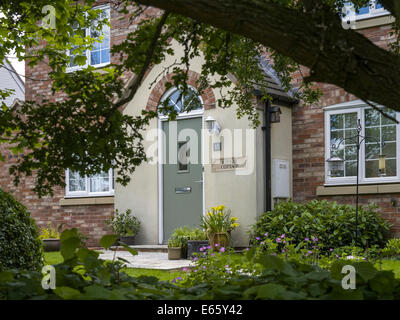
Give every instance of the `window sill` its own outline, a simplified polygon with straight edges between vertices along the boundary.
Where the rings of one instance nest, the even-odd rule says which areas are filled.
[[[66,206],[87,205],[99,205],[110,204],[114,204],[114,196],[103,196],[99,197],[76,197],[66,198],[60,199],[59,204],[61,206]]]
[[[396,193],[400,193],[400,183],[393,183],[391,184],[379,184],[363,185],[359,185],[359,194],[383,194]],[[345,195],[356,195],[356,188],[355,184],[350,186],[318,186],[316,192],[316,196],[324,196]]]
[[[103,69],[109,66],[110,64],[110,62],[105,63],[96,65],[90,65],[96,69],[95,71],[101,73],[101,74],[106,72]],[[71,73],[76,71],[83,70],[89,67],[89,65],[82,65],[84,66],[68,67],[66,69],[66,73]]]
[[[367,17],[365,18],[357,19],[355,25],[355,29],[357,30],[369,28],[374,27],[391,24],[395,21],[395,18],[391,15],[386,13],[378,16]]]

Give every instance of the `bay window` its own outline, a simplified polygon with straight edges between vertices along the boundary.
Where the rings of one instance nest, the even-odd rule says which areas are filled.
[[[400,157],[399,149],[397,142],[400,136],[399,125],[369,106],[358,100],[351,102],[325,108],[325,153],[326,159],[337,157],[343,160],[344,164],[343,169],[337,172],[330,172],[326,164],[326,184],[353,184],[356,182],[357,170],[357,141],[356,141],[358,121],[359,119],[362,128],[361,135],[366,139],[361,143],[359,157],[359,178],[361,183],[400,182],[400,165],[399,161]],[[379,155],[385,155],[386,159],[386,170],[385,175],[381,175],[379,171]],[[394,118],[400,120],[399,114],[389,109],[383,108],[384,112]]]
[[[113,170],[111,169],[107,172],[102,172],[98,174],[84,177],[80,176],[78,172],[75,172],[71,170],[66,170],[66,197],[80,197],[101,196],[114,195],[114,181]]]

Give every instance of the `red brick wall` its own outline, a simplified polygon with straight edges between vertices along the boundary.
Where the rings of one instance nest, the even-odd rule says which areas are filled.
[[[324,107],[357,99],[356,97],[346,92],[342,89],[328,84],[318,84],[317,86],[322,90],[323,96],[317,104],[311,105],[298,105],[293,110],[293,197],[295,201],[306,201],[318,198],[336,201],[343,203],[355,204],[355,196],[330,196],[318,197],[316,194],[317,187],[323,185],[325,181],[325,158]],[[400,204],[400,194],[380,194],[378,195],[360,195],[360,203],[365,204],[373,202],[380,206],[380,211],[388,220],[394,224],[393,232],[400,235],[400,208],[391,206],[391,199],[396,198]],[[391,26],[380,26],[359,31],[379,46],[386,47],[391,38],[390,35]],[[299,75],[294,76],[295,81],[299,81]]]
[[[7,160],[5,163],[0,162],[0,186],[6,191],[10,192],[27,207],[39,227],[46,226],[49,221],[55,226],[62,223],[67,227],[76,227],[88,237],[87,246],[98,246],[101,236],[109,232],[104,222],[114,211],[114,204],[100,205],[59,206],[60,199],[64,198],[65,192],[64,188],[54,188],[54,197],[47,197],[39,199],[32,189],[34,185],[34,177],[28,177],[22,178],[19,186],[15,187],[9,174],[8,169],[17,159],[7,149],[7,145],[0,145],[0,150]],[[50,69],[46,63],[41,63],[33,68],[29,68],[26,63],[26,92],[25,99],[28,100],[40,101],[41,99],[60,100],[64,97],[60,92],[53,96],[51,95],[51,84],[48,78],[48,73]],[[130,31],[131,33],[137,25],[129,23],[129,19],[120,19],[121,15],[111,6],[111,46],[122,42]],[[158,9],[150,8],[144,14],[158,14]],[[118,63],[120,57],[116,55],[111,57],[111,63]],[[99,5],[108,1],[98,1]]]

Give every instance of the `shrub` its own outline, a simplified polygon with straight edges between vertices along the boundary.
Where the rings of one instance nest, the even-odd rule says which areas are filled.
[[[59,239],[60,237],[60,235],[58,231],[56,231],[54,227],[53,228],[50,222],[48,222],[48,227],[46,228],[41,228],[40,231],[40,239]]]
[[[111,227],[112,231],[119,236],[131,236],[136,237],[140,230],[141,223],[136,217],[131,214],[131,210],[129,209],[120,214],[117,208],[114,215],[109,219],[104,222]]]
[[[299,243],[306,238],[312,238],[317,237],[324,245],[326,250],[337,247],[353,245],[355,232],[355,207],[347,205],[342,205],[335,202],[321,201],[314,200],[306,203],[296,203],[292,201],[278,203],[272,211],[262,214],[256,223],[251,227],[250,231],[252,243],[255,243],[254,239],[268,233],[270,237],[277,238],[282,234],[286,234],[292,238],[295,243]],[[389,230],[390,224],[376,212],[376,206],[370,206],[364,207],[360,207],[358,214],[359,245],[364,247],[376,245],[382,247],[384,246],[386,232]]]
[[[75,300],[79,299],[92,300],[130,299],[135,300],[151,299],[156,300],[198,300],[285,299],[400,299],[400,280],[395,278],[392,271],[378,271],[370,263],[364,262],[350,263],[356,268],[356,290],[344,290],[341,283],[344,275],[340,272],[346,263],[336,262],[330,272],[322,270],[315,266],[302,264],[298,262],[285,262],[277,257],[265,255],[255,259],[250,249],[244,258],[249,265],[258,265],[261,272],[233,274],[228,278],[217,277],[210,273],[211,277],[205,277],[203,282],[194,281],[194,284],[187,287],[166,282],[153,277],[131,277],[123,271],[123,261],[105,261],[99,259],[99,253],[79,246],[80,240],[76,229],[64,231],[61,236],[61,252],[65,262],[55,265],[56,277],[56,288],[45,290],[42,286],[42,274],[34,271],[11,270],[0,272],[0,299],[45,299],[49,300],[60,299]],[[108,235],[103,237],[100,243],[106,250],[113,244],[118,236]],[[223,265],[228,257],[224,255],[211,257],[211,250],[210,257],[217,260],[216,265]],[[133,255],[138,253],[128,247]]]
[[[30,270],[39,270],[42,265],[43,253],[42,244],[39,238],[39,233],[38,229],[26,208],[11,195],[0,189],[0,270],[10,269],[14,268]]]
[[[389,257],[395,257],[400,256],[400,238],[394,238],[387,241],[386,246],[382,249],[382,256]]]

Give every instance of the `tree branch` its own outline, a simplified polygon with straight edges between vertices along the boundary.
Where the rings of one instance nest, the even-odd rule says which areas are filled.
[[[206,23],[233,33],[240,34],[273,49],[282,54],[291,58],[298,63],[311,69],[311,75],[307,81],[324,82],[336,85],[364,100],[371,101],[395,110],[400,111],[400,93],[398,89],[400,82],[400,57],[377,46],[356,31],[343,29],[341,19],[330,10],[324,10],[323,3],[319,9],[311,12],[305,12],[286,7],[271,0],[136,0],[140,4],[153,6],[192,18],[200,22]],[[393,4],[392,8],[397,8],[393,1],[383,1],[389,5]]]
[[[157,25],[156,30],[149,46],[148,50],[146,54],[146,59],[141,69],[140,73],[136,76],[134,78],[128,86],[124,97],[115,103],[115,107],[116,109],[122,106],[131,101],[141,84],[146,73],[152,62],[152,60],[157,44],[157,42],[161,34],[163,26],[164,26],[169,14],[167,11],[162,16],[158,24]]]

